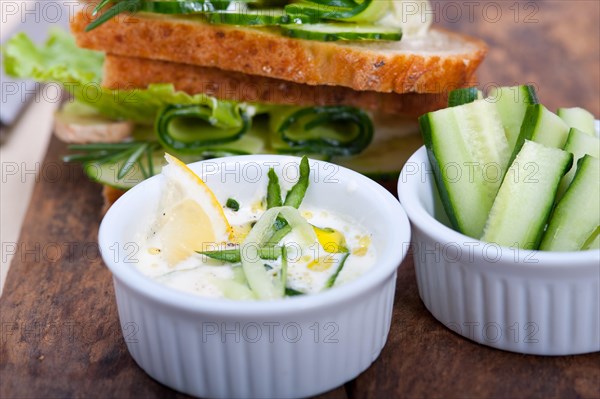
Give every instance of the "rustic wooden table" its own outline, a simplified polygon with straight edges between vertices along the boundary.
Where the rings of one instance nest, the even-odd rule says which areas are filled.
[[[96,244],[102,204],[99,186],[88,181],[77,166],[61,164],[60,156],[65,153],[65,145],[53,138],[26,216],[15,256],[0,304],[0,398],[25,397],[185,397],[153,381],[134,362],[127,352],[120,332],[110,274],[101,261]],[[404,397],[600,397],[600,354],[559,357],[540,357],[504,352],[475,344],[453,333],[438,322],[427,312],[418,296],[412,260],[408,258],[399,270],[392,326],[387,344],[381,355],[366,372],[344,386],[325,394],[322,398],[369,397],[377,398]],[[600,11],[600,1],[562,1],[434,2],[440,24],[484,38],[490,44],[490,53],[479,74],[482,85],[531,82],[537,85],[541,100],[551,108],[581,105],[600,115],[600,48],[598,22]]]

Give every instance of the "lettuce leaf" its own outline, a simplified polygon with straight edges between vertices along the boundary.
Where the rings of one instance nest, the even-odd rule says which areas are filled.
[[[102,67],[105,56],[99,52],[78,48],[73,39],[67,32],[59,29],[52,29],[49,34],[49,38],[43,46],[37,46],[29,39],[25,33],[19,33],[15,35],[3,46],[4,68],[7,75],[20,78],[28,78],[44,82],[50,81],[76,83],[84,84],[94,82],[100,82],[102,78]]]
[[[18,78],[37,80],[41,82],[54,82],[59,83],[80,102],[94,108],[101,114],[113,119],[123,119],[146,125],[152,125],[160,109],[167,104],[192,105],[203,105],[211,110],[214,124],[224,128],[241,126],[243,122],[239,112],[242,107],[248,113],[251,109],[244,104],[220,100],[204,94],[189,95],[183,92],[175,90],[172,84],[154,84],[145,89],[115,90],[106,89],[101,86],[104,57],[102,53],[77,47],[73,37],[68,33],[58,29],[49,31],[49,38],[43,46],[37,46],[23,33],[15,34],[2,48],[6,74]]]

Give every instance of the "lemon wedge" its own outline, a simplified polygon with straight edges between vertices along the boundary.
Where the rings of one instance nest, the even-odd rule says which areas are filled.
[[[187,259],[197,251],[214,250],[216,246],[233,240],[233,231],[225,216],[221,205],[214,194],[201,178],[180,160],[168,154],[164,154],[168,164],[161,171],[166,180],[166,185],[162,195],[155,231],[161,245],[161,253],[168,265],[172,267]]]

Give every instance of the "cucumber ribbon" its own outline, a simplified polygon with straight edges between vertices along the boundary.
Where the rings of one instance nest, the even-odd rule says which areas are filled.
[[[166,149],[181,154],[206,154],[206,152],[217,152],[236,153],[234,149],[221,146],[237,140],[248,131],[251,125],[250,117],[241,105],[226,101],[221,101],[208,96],[203,104],[185,105],[171,104],[164,107],[159,113],[155,125],[156,132],[160,142]]]
[[[281,153],[297,154],[302,153],[322,154],[329,156],[345,156],[359,154],[371,143],[373,135],[373,125],[367,113],[357,108],[344,106],[307,107],[274,106],[268,108],[269,126],[273,149]],[[160,142],[166,149],[181,154],[205,155],[209,153],[228,154],[236,154],[235,146],[225,145],[241,138],[251,128],[252,107],[208,97],[204,104],[192,105],[167,105],[160,111],[156,121],[155,128]]]
[[[281,153],[303,153],[324,154],[330,156],[348,156],[360,153],[371,143],[373,136],[373,123],[366,112],[358,108],[343,106],[329,106],[327,107],[308,107],[304,108],[290,107],[278,107],[270,112],[270,124],[271,132],[284,143],[277,144],[277,140],[273,140],[274,147]]]
[[[271,299],[282,298],[285,294],[285,279],[287,259],[284,246],[282,254],[282,268],[279,279],[273,279],[264,267],[258,251],[274,233],[274,223],[280,213],[297,234],[299,248],[306,248],[317,241],[316,234],[308,222],[303,218],[298,210],[289,206],[269,208],[261,217],[240,246],[240,251],[243,270],[251,289],[259,299]]]

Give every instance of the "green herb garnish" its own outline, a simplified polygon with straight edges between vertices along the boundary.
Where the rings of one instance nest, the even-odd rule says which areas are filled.
[[[343,257],[337,269],[333,275],[329,278],[325,286],[325,288],[331,288],[335,283],[339,274],[343,268],[348,257],[349,257],[350,253],[346,252],[343,256]]]
[[[240,248],[234,248],[232,249],[221,250],[213,251],[205,251],[201,252],[199,250],[197,253],[201,254],[213,259],[229,263],[240,263],[241,259]],[[277,260],[281,256],[282,252],[282,248],[278,246],[266,246],[258,249],[258,255],[261,259],[266,260]]]
[[[292,288],[286,287],[285,292],[285,296],[297,296],[304,295],[306,294],[302,292],[294,289]]]
[[[92,16],[94,16],[106,6],[111,0],[101,0],[94,8],[92,14]]]
[[[81,151],[78,153],[70,154],[63,157],[63,162],[76,162],[85,163],[95,162],[101,164],[109,163],[112,164],[120,164],[118,169],[117,178],[122,180],[135,165],[139,166],[144,178],[149,178],[155,174],[154,166],[152,160],[153,152],[160,147],[158,143],[154,142],[133,142],[113,143],[98,143],[70,145],[68,150]],[[144,158],[146,161],[146,166],[144,166]]]
[[[226,206],[236,212],[239,210],[240,206],[238,202],[234,199],[232,198],[228,198],[226,202]]]
[[[284,206],[291,206],[298,209],[304,197],[309,184],[310,169],[307,156],[304,156],[301,160],[299,168],[299,179],[286,195]],[[281,205],[281,191],[278,178],[272,167],[269,172],[269,180],[267,194],[267,205],[268,209]],[[275,231],[267,241],[270,245],[275,245],[284,237],[288,234],[291,230],[286,220],[282,217],[278,216],[273,227]]]
[[[92,22],[86,26],[85,31],[88,32],[94,29],[103,24],[109,20],[122,13],[126,11],[133,12],[131,13],[138,11],[140,6],[140,0],[126,0],[124,1],[120,1],[117,3],[106,12],[102,14]],[[97,14],[109,1],[103,1],[93,10],[93,15]]]
[[[290,190],[287,194],[283,206],[291,206],[298,209],[303,200],[307,189],[309,184],[310,167],[309,166],[308,159],[305,155],[300,162],[299,171],[299,178],[297,182]]]
[[[281,206],[282,202],[281,191],[278,177],[273,168],[270,168],[268,174],[267,200],[267,210],[272,208]]]

